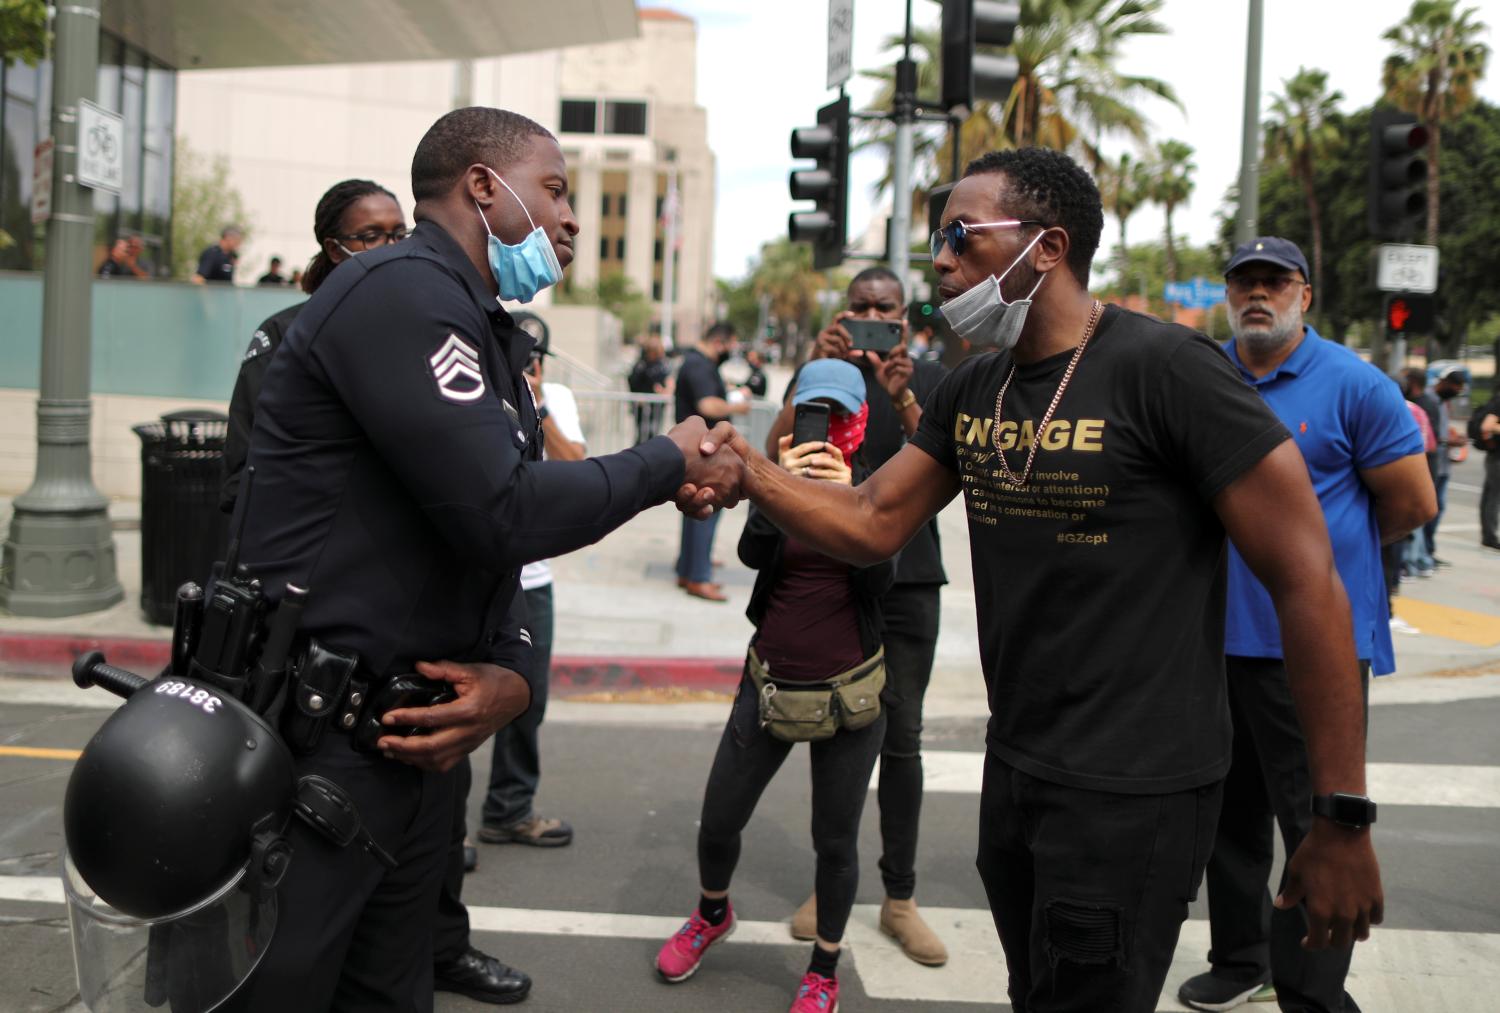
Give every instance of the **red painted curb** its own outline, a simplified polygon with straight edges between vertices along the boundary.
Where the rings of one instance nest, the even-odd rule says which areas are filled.
[[[733,691],[741,675],[744,660],[737,658],[556,656],[551,661],[550,692],[558,697],[649,688]],[[168,639],[76,634],[0,634],[0,672],[13,676],[69,678],[72,662],[78,655],[91,650],[101,650],[111,664],[148,676],[161,670],[168,662],[171,647]]]

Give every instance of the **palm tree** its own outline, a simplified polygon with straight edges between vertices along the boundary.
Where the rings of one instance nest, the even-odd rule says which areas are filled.
[[[1195,185],[1191,177],[1198,167],[1192,160],[1194,149],[1186,143],[1178,140],[1166,140],[1159,143],[1150,163],[1149,174],[1149,200],[1163,206],[1165,214],[1164,247],[1166,262],[1166,281],[1176,281],[1177,260],[1172,227],[1172,218],[1175,208],[1190,197]]]
[[[1104,209],[1116,218],[1119,229],[1119,242],[1117,252],[1120,274],[1119,282],[1123,289],[1125,281],[1124,274],[1127,261],[1127,223],[1130,216],[1148,199],[1150,182],[1146,164],[1126,151],[1113,163],[1105,162],[1095,171]]]
[[[1488,28],[1476,19],[1477,8],[1457,9],[1457,0],[1415,0],[1406,19],[1388,30],[1383,37],[1397,48],[1385,61],[1382,78],[1387,99],[1401,109],[1415,114],[1428,131],[1427,245],[1437,245],[1439,232],[1439,161],[1441,125],[1456,118],[1474,101],[1477,82],[1484,76],[1489,49],[1479,38]]]
[[[1295,77],[1283,81],[1284,93],[1272,99],[1271,118],[1265,125],[1265,158],[1284,161],[1293,179],[1301,184],[1309,216],[1313,255],[1313,279],[1317,285],[1323,284],[1323,240],[1321,212],[1314,185],[1316,165],[1341,145],[1342,135],[1336,122],[1337,104],[1344,97],[1340,91],[1327,91],[1328,77],[1325,71],[1300,68]],[[1322,317],[1320,298],[1318,320],[1321,331]]]
[[[1123,134],[1144,142],[1148,120],[1133,103],[1148,94],[1182,106],[1171,86],[1158,79],[1120,73],[1116,68],[1121,49],[1134,36],[1166,33],[1166,28],[1155,17],[1166,0],[1022,0],[1020,20],[1011,50],[1019,65],[1018,77],[1004,105],[977,100],[960,133],[961,164],[985,152],[1004,147],[1038,145],[1081,153],[1098,169],[1097,141],[1105,134]],[[936,96],[940,85],[940,34],[934,28],[913,31],[913,59],[918,63],[918,93],[925,97]],[[918,128],[914,142],[914,178],[927,184],[944,176],[951,150],[947,139]],[[894,93],[893,70],[887,69],[866,74],[884,82],[872,106],[877,110],[890,110]],[[892,150],[895,127],[882,123],[866,132],[860,145]],[[901,36],[887,38],[888,49],[900,48]],[[879,193],[889,186],[889,174],[876,186]]]

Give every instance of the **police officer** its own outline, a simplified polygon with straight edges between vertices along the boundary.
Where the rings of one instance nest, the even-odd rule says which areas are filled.
[[[466,107],[441,117],[421,140],[413,161],[416,229],[407,241],[362,255],[331,276],[299,315],[267,371],[250,446],[253,488],[236,506],[245,519],[241,557],[274,599],[288,582],[308,588],[302,631],[331,649],[359,657],[350,677],[313,701],[300,688],[292,697],[302,713],[347,714],[355,683],[378,696],[394,677],[414,672],[450,686],[456,701],[387,711],[375,752],[356,752],[336,719],[299,759],[299,773],[323,773],[350,791],[369,831],[398,862],[394,869],[294,830],[295,861],[280,890],[282,929],[236,1001],[237,1009],[431,1010],[433,904],[448,856],[454,785],[441,775],[528,706],[522,627],[512,611],[520,564],[589,545],[646,507],[670,500],[699,515],[736,499],[739,462],[726,447],[727,427],[712,432],[696,417],[633,450],[579,462],[539,462],[537,414],[520,374],[532,345],[496,298],[527,300],[559,279],[577,232],[561,150],[551,133],[523,116],[497,109]]]

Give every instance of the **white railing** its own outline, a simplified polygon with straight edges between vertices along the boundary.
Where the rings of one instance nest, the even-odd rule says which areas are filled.
[[[670,396],[606,390],[574,389],[589,455],[609,454],[636,445],[643,433],[648,437],[666,432],[672,426],[675,413],[674,401]],[[755,400],[747,416],[735,418],[735,422],[756,449],[762,448],[778,411],[777,405],[770,401]]]

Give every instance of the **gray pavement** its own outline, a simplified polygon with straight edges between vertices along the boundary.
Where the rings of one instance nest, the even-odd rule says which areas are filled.
[[[696,900],[694,844],[702,788],[727,705],[593,707],[562,702],[546,730],[540,811],[569,819],[578,830],[574,845],[561,850],[481,845],[480,867],[465,883],[478,945],[526,969],[538,982],[525,1008],[540,1011],[784,1010],[806,960],[806,945],[791,941],[780,924],[810,890],[813,860],[808,835],[809,785],[805,750],[796,750],[765,796],[749,829],[732,894],[745,927],[687,984],[669,987],[656,981],[649,968],[656,948]],[[1486,1008],[1500,975],[1500,741],[1491,733],[1500,715],[1500,679],[1424,679],[1376,687],[1370,759],[1389,785],[1376,837],[1385,877],[1388,918],[1373,945],[1358,951],[1352,990],[1368,1013]],[[864,875],[843,974],[846,1010],[1003,1010],[1003,964],[971,860],[976,836],[977,780],[944,773],[956,763],[976,768],[984,728],[981,720],[939,719],[928,724],[929,792],[924,810],[918,898],[955,950],[949,967],[929,970],[907,962],[873,927],[879,897],[877,824],[870,809],[860,836]],[[60,803],[71,764],[64,758],[16,755],[16,749],[77,749],[105,716],[106,696],[66,697],[63,687],[0,679],[0,798],[0,1010],[76,1010],[64,912],[60,904],[19,899],[54,886],[61,848]],[[1199,969],[1206,944],[1205,909],[1200,901],[1185,928],[1172,983]],[[1425,789],[1457,771],[1460,791],[1439,799]],[[482,1004],[442,995],[439,1011],[482,1010]]]

